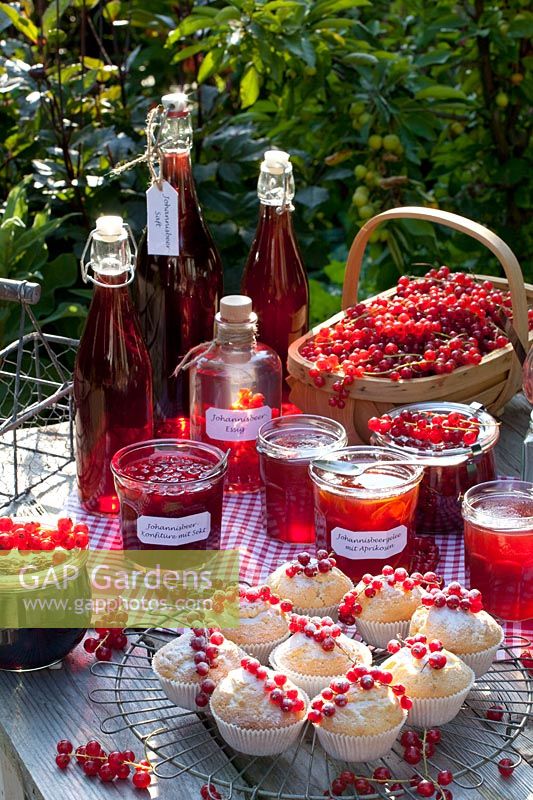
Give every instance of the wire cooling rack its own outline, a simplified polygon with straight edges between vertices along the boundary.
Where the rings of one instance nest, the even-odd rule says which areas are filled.
[[[168,700],[151,669],[152,654],[177,634],[171,631],[155,629],[133,635],[120,662],[95,662],[91,671],[106,683],[90,693],[90,699],[97,704],[113,706],[113,712],[102,721],[102,733],[113,734],[129,729],[157,758],[153,771],[160,779],[174,779],[187,772],[222,790],[228,800],[240,798],[287,800],[323,800],[325,791],[342,770],[349,769],[369,778],[376,766],[387,766],[396,780],[408,780],[417,770],[403,762],[401,746],[398,741],[389,755],[372,763],[355,765],[334,761],[323,751],[311,726],[307,725],[296,744],[276,758],[254,758],[234,752],[219,736],[215,723],[208,714],[179,710]],[[450,769],[454,775],[454,783],[465,791],[478,789],[484,782],[482,766],[508,756],[516,766],[522,758],[511,746],[519,734],[524,734],[527,723],[533,716],[533,681],[508,645],[505,660],[496,663],[487,674],[477,681],[461,711],[455,719],[441,728],[442,738],[433,756],[427,759],[429,770],[434,778],[440,769]],[[392,791],[385,785],[376,787],[373,795],[365,795],[366,800],[381,798],[419,798],[414,789],[402,783],[402,790]],[[488,721],[486,710],[495,703],[503,707],[502,721]],[[374,659],[377,663],[387,655],[381,651],[375,651]],[[358,798],[357,794],[344,794],[344,798]],[[515,643],[522,648],[529,643]]]

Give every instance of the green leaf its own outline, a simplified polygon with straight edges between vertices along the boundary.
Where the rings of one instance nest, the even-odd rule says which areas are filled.
[[[452,57],[453,51],[447,48],[443,50],[433,50],[420,56],[415,59],[415,62],[418,67],[424,67],[437,64],[440,65],[445,63]]]
[[[235,20],[233,21],[241,20],[242,15],[235,7],[227,6],[219,11],[214,19],[214,24],[219,25],[224,24],[230,21]]]
[[[324,272],[333,284],[343,287],[346,266],[344,262],[336,260],[329,262],[329,264],[324,268]]]
[[[175,29],[169,33],[167,41],[170,45],[188,36],[201,30],[210,30],[212,26],[212,22],[208,19],[190,15]]]
[[[178,63],[200,52],[208,49],[209,45],[209,39],[203,39],[203,40],[187,47],[182,48],[180,51],[173,56],[172,63]]]
[[[342,57],[342,62],[348,66],[363,65],[374,65],[379,63],[379,59],[375,55],[368,53],[350,53]]]
[[[220,48],[208,51],[202,62],[198,72],[198,82],[202,83],[214,74],[217,70],[222,61],[224,51]]]
[[[51,0],[42,17],[43,34],[47,36],[52,28],[55,28],[61,26],[58,21],[67,8],[71,5],[71,0],[59,0],[57,4],[55,0]]]
[[[259,95],[260,87],[260,76],[256,69],[253,65],[249,65],[246,69],[240,84],[240,94],[241,104],[244,109],[254,104]]]
[[[26,189],[29,179],[27,178],[14,187],[9,193],[7,198],[5,210],[3,216],[3,222],[7,221],[9,218],[16,217],[24,221],[27,212]]]
[[[315,67],[316,63],[316,56],[314,48],[308,38],[303,36],[288,38],[290,37],[285,37],[285,46],[288,51],[300,58],[310,67]]]
[[[335,314],[340,310],[341,302],[340,294],[334,294],[327,290],[322,283],[314,279],[309,280],[311,314],[310,312],[310,324],[315,325],[325,321]]]
[[[449,86],[439,85],[433,85],[435,86],[430,86],[419,91],[415,94],[416,99],[454,100],[459,100],[466,101],[467,98],[463,91]]]
[[[38,29],[30,19],[21,13],[14,7],[4,2],[0,2],[0,9],[8,18],[18,31],[22,33],[33,43],[37,43],[38,37]]]
[[[513,20],[509,26],[508,35],[513,38],[529,38],[533,37],[533,14],[521,14]]]

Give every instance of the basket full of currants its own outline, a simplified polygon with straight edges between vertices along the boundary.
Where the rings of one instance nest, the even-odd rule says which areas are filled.
[[[533,339],[533,286],[525,284],[519,264],[511,249],[496,235],[477,223],[449,212],[423,207],[389,209],[367,221],[354,239],[346,266],[341,312],[290,345],[288,362],[292,399],[305,413],[317,413],[338,419],[346,428],[351,443],[369,442],[368,419],[382,415],[393,407],[423,400],[467,403],[476,400],[497,414],[519,388],[522,381],[522,362]],[[395,287],[361,302],[357,302],[357,288],[364,252],[370,236],[378,225],[389,220],[406,218],[430,221],[469,235],[482,243],[498,258],[506,277],[495,278],[453,271],[447,266],[430,269],[423,277],[401,276]]]

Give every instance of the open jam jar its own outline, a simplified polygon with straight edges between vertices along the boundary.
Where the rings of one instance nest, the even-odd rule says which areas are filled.
[[[311,543],[315,541],[315,531],[312,484],[308,469],[310,462],[315,458],[324,456],[347,445],[346,431],[340,423],[317,415],[298,414],[274,419],[262,425],[258,432],[257,444],[260,460],[260,474],[265,487],[266,511],[266,525],[268,535],[283,542],[298,543]]]
[[[217,550],[220,546],[221,523],[224,480],[227,469],[227,456],[216,447],[188,440],[168,439],[150,441],[134,444],[119,450],[113,458],[111,466],[120,503],[121,530],[125,549],[172,549]]]
[[[421,484],[416,519],[416,531],[418,535],[451,534],[462,535],[461,498],[471,486],[496,479],[494,447],[499,437],[499,428],[494,419],[478,404],[469,405],[446,402],[429,402],[413,404],[395,408],[381,418],[381,431],[374,431],[371,440],[374,444],[397,448],[403,453],[425,465],[425,473]]]
[[[422,478],[423,467],[411,463],[401,464],[408,457],[394,449],[378,447],[349,447],[335,452],[328,458],[332,465],[326,469],[319,466],[322,462],[314,460],[309,467],[314,489],[316,540],[317,548],[333,551],[339,568],[356,582],[365,573],[378,574],[385,564],[409,569],[419,484]],[[342,462],[369,468],[361,474],[352,476],[344,473]]]

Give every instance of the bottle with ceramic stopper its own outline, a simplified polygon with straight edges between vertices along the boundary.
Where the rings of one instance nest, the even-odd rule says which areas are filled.
[[[307,331],[309,319],[309,288],[307,276],[294,231],[292,213],[294,209],[292,203],[295,192],[293,172],[289,154],[280,150],[270,150],[265,152],[258,181],[259,219],[255,237],[245,267],[241,288],[242,292],[251,298],[258,317],[258,338],[274,349],[281,358],[285,377],[287,377],[287,355],[289,345]],[[287,399],[289,390],[288,384],[284,382],[284,398]]]
[[[251,298],[240,295],[223,297],[215,322],[214,340],[192,361],[189,371],[191,406],[191,438],[214,445],[229,453],[228,475],[226,489],[232,493],[257,491],[261,486],[256,439],[260,425],[280,415],[282,373],[281,362],[274,350],[256,339],[257,316],[253,311]]]
[[[152,401],[152,372],[148,352],[141,334],[139,322],[128,288],[134,277],[135,243],[129,229],[120,216],[103,216],[98,218],[85,247],[81,261],[82,279],[94,285],[94,291],[75,361],[73,377],[77,477],[80,500],[85,509],[102,513],[118,513],[119,505],[110,468],[110,462],[115,452],[126,445],[150,438],[153,434]]]
[[[154,412],[156,436],[187,438],[189,401],[187,377],[181,373],[174,375],[176,365],[191,348],[211,338],[215,314],[222,294],[223,276],[221,259],[210,232],[204,220],[196,192],[191,163],[191,152],[193,137],[190,106],[186,94],[179,92],[162,96],[163,111],[156,139],[160,157],[162,182],[151,186],[147,194],[147,228],[140,243],[137,264],[137,279],[134,295],[140,318],[142,332],[150,354],[154,379]]]

